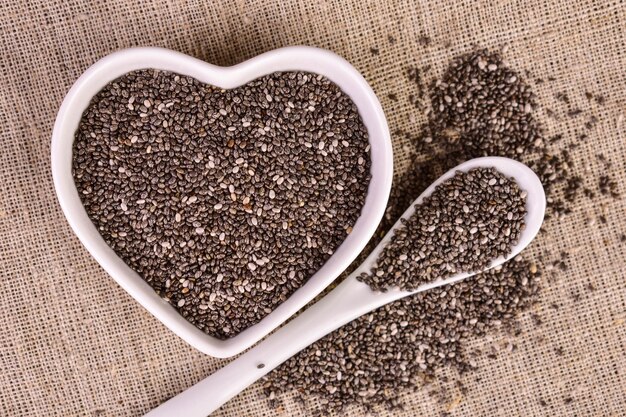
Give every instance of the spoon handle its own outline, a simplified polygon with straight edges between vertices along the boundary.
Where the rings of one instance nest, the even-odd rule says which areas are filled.
[[[205,417],[266,374],[303,349],[334,330],[360,316],[390,301],[390,298],[400,298],[400,293],[397,295],[375,293],[366,285],[356,280],[355,272],[319,301],[235,360],[185,391],[169,400],[145,415],[147,417],[168,417],[177,415],[189,417]]]

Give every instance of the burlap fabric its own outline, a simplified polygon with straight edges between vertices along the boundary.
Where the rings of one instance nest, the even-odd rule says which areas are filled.
[[[381,99],[391,127],[416,133],[425,117],[407,102],[411,87],[404,73],[408,65],[432,65],[432,74],[439,74],[453,55],[470,50],[474,44],[495,48],[510,45],[505,56],[512,67],[531,71],[531,77],[556,78],[535,87],[544,109],[539,116],[549,134],[562,133],[568,141],[574,140],[584,121],[566,116],[567,106],[555,99],[556,92],[567,92],[573,107],[579,107],[600,120],[586,142],[572,152],[577,168],[596,188],[598,175],[608,170],[625,193],[626,114],[626,4],[596,0],[497,2],[451,1],[233,2],[186,1],[182,2],[112,0],[99,2],[5,1],[0,9],[0,114],[2,142],[0,162],[0,414],[10,416],[139,415],[205,377],[225,363],[194,351],[135,303],[88,255],[68,226],[58,206],[51,181],[49,157],[50,135],[57,109],[73,81],[93,62],[116,49],[140,45],[165,46],[220,65],[231,65],[273,48],[296,44],[318,45],[343,55],[363,73]],[[534,246],[534,256],[555,257],[564,252],[570,255],[569,270],[544,283],[541,300],[534,312],[542,317],[543,325],[534,324],[528,314],[522,317],[523,334],[512,341],[518,348],[509,353],[511,339],[499,334],[473,342],[496,359],[483,356],[476,372],[462,378],[468,392],[449,390],[450,401],[439,405],[431,387],[406,395],[406,410],[397,416],[431,416],[445,411],[454,416],[623,416],[626,408],[626,243],[620,242],[626,224],[625,200],[602,197],[576,205],[570,217],[548,224],[550,233]],[[279,410],[268,409],[257,384],[215,413],[222,416],[306,415],[289,397]],[[406,138],[393,135],[397,173],[407,166]],[[604,94],[604,106],[587,100],[585,91]],[[607,169],[596,157],[601,152],[614,163]],[[430,36],[433,43],[419,42],[422,35]],[[362,415],[360,411],[348,410],[347,415]],[[596,219],[606,215],[606,225]]]

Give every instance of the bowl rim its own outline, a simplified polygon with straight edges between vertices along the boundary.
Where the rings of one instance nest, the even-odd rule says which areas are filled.
[[[393,176],[393,158],[391,141],[387,122],[378,98],[362,75],[346,60],[330,51],[310,46],[290,46],[267,52],[230,67],[217,66],[178,52],[163,48],[151,47],[128,48],[111,53],[90,66],[74,83],[61,104],[53,129],[51,144],[51,168],[56,194],[63,212],[73,231],[92,256],[119,285],[164,325],[189,344],[205,354],[222,358],[240,353],[267,335],[312,300],[341,274],[359,254],[373,235],[385,211]],[[323,75],[339,86],[354,102],[368,131],[371,148],[371,177],[366,200],[352,231],[323,266],[286,300],[259,322],[229,339],[221,340],[207,334],[185,319],[130,267],[126,265],[106,243],[88,217],[76,189],[71,171],[74,135],[83,112],[95,94],[111,81],[130,71],[149,68],[165,70],[193,77],[202,82],[226,89],[237,87],[264,75],[278,71],[305,71]]]

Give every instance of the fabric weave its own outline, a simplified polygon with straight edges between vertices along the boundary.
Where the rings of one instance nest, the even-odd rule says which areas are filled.
[[[50,176],[50,135],[58,107],[73,82],[92,63],[114,50],[134,46],[164,46],[219,65],[231,65],[280,46],[303,44],[327,48],[343,56],[362,72],[381,100],[392,132],[398,129],[416,134],[426,117],[407,100],[414,87],[406,76],[407,66],[431,66],[428,77],[439,76],[451,58],[478,45],[491,48],[509,47],[504,55],[511,67],[547,81],[533,86],[543,107],[538,116],[548,135],[564,134],[564,142],[575,142],[585,120],[566,116],[568,107],[554,97],[561,91],[570,97],[570,108],[579,107],[600,121],[571,153],[577,170],[596,187],[599,176],[608,171],[626,194],[626,101],[626,6],[623,1],[425,1],[226,1],[222,2],[109,0],[100,2],[16,0],[0,7],[0,112],[2,147],[0,163],[0,414],[14,416],[139,415],[192,385],[227,362],[194,351],[130,298],[94,261],[72,233],[58,205]],[[452,401],[440,405],[430,393],[438,384],[405,395],[406,409],[393,416],[431,416],[445,411],[454,416],[620,416],[626,408],[626,243],[619,240],[626,231],[626,203],[601,194],[592,201],[582,199],[567,218],[549,221],[547,230],[532,247],[530,255],[550,257],[569,253],[568,270],[545,282],[540,300],[533,312],[541,316],[544,324],[536,326],[528,313],[521,317],[523,333],[513,341],[518,348],[508,353],[506,336],[496,334],[473,341],[471,346],[496,353],[495,359],[480,358],[477,371],[461,378],[468,392],[449,391]],[[220,416],[303,416],[307,413],[288,395],[279,410],[270,410],[257,383],[215,413]],[[408,138],[393,134],[397,176],[408,167]],[[603,106],[584,97],[587,91],[604,95]],[[614,163],[609,169],[595,157],[601,152]],[[361,410],[349,409],[347,416],[363,415]],[[607,223],[591,220],[605,215]],[[314,399],[311,408],[324,409]]]

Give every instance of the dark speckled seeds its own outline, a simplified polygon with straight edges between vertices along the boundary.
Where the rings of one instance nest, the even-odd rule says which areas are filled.
[[[298,72],[277,73],[265,76],[237,89],[225,91],[173,73],[155,70],[141,70],[123,76],[106,86],[86,109],[75,137],[72,172],[86,211],[107,243],[165,299],[187,319],[208,334],[227,339],[261,320],[321,267],[351,231],[363,207],[370,177],[369,141],[366,130],[352,101],[335,85],[322,76]]]
[[[416,205],[414,214],[407,219],[402,219],[402,227],[398,228],[379,256],[375,266],[370,273],[364,273],[358,278],[376,290],[384,291],[391,287],[398,287],[404,290],[413,290],[421,285],[464,272],[474,272],[485,268],[497,257],[509,255],[525,227],[524,218],[526,211],[526,192],[520,189],[514,180],[506,177],[493,168],[476,168],[466,172],[459,172],[441,184],[420,204]]]

